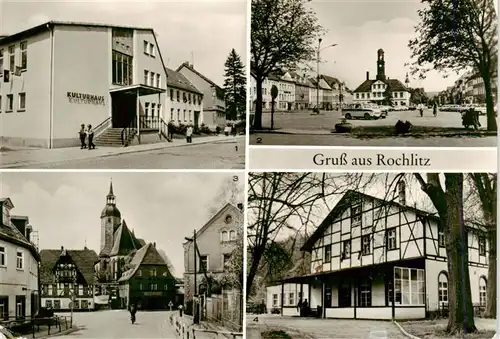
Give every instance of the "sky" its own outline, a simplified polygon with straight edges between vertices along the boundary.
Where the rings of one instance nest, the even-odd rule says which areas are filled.
[[[417,10],[422,7],[419,0],[317,0],[312,0],[311,5],[317,16],[320,24],[327,30],[322,42],[322,46],[337,44],[337,46],[325,49],[321,53],[321,58],[323,62],[320,67],[320,73],[335,76],[345,81],[348,87],[353,90],[361,84],[366,78],[366,71],[370,72],[370,78],[374,79],[376,75],[377,49],[382,48],[385,52],[385,72],[388,77],[398,79],[404,83],[406,74],[410,70],[404,64],[410,62],[411,52],[407,46],[410,39],[414,37],[414,28],[419,20]],[[459,76],[455,72],[451,72],[446,79],[441,73],[433,71],[429,73],[426,80],[412,79],[410,74],[410,87],[422,87],[428,92],[440,91],[445,90],[447,86],[452,86]]]
[[[102,23],[153,28],[156,33],[162,56],[167,67],[175,70],[181,64],[186,61],[192,62],[197,70],[219,85],[223,86],[224,63],[232,48],[239,54],[244,64],[246,59],[246,12],[247,6],[245,0],[186,0],[182,1],[164,0],[149,1],[131,0],[111,0],[106,1],[92,0],[68,0],[44,1],[0,0],[0,34],[12,34],[51,20]]]
[[[108,173],[61,172],[39,173],[32,172],[15,173],[0,173],[0,197],[9,197],[13,203],[12,215],[27,215],[34,230],[38,232],[40,249],[58,249],[62,246],[68,249],[83,249],[85,245],[98,253],[100,249],[100,214],[105,206],[111,178],[116,198],[116,204],[129,228],[134,230],[136,236],[148,242],[156,242],[156,247],[164,251],[174,268],[174,275],[181,278],[184,271],[183,243],[186,236],[190,236],[194,229],[199,229],[229,200],[236,204],[243,201],[244,177],[242,173]],[[237,175],[241,180],[233,181],[233,175]],[[230,191],[237,193],[232,200]]]

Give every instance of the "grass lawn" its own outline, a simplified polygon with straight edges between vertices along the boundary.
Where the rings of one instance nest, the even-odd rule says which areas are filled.
[[[477,131],[470,129],[447,127],[419,126],[413,126],[410,132],[407,136],[416,137],[426,137],[435,135],[444,136],[467,136],[471,137],[476,136],[478,137],[490,135],[496,135],[496,132],[490,132],[483,130]],[[358,126],[353,128],[351,135],[357,137],[375,138],[379,137],[396,136],[394,126],[384,126],[380,125],[378,126]],[[403,137],[406,135],[400,135]]]
[[[261,333],[263,339],[291,339],[291,336],[285,332],[281,330],[271,330],[273,331],[268,331]]]
[[[408,333],[416,336],[422,339],[492,339],[496,332],[489,330],[480,330],[476,333],[472,334],[462,334],[450,335],[445,332],[446,324],[443,325],[443,322],[429,321],[408,321],[406,322],[400,322],[400,324]]]

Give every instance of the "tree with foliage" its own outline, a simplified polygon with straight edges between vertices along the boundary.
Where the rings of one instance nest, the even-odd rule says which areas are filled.
[[[484,316],[490,318],[496,318],[497,278],[497,273],[496,269],[497,263],[497,174],[479,173],[473,173],[468,175],[479,201],[479,206],[481,206],[483,223],[482,226],[486,229],[488,245],[488,276],[487,287],[486,310]]]
[[[393,106],[393,98],[391,89],[387,85],[386,91],[385,89],[383,100],[384,104],[389,106]]]
[[[225,78],[224,85],[226,108],[226,117],[231,120],[241,119],[244,120],[246,115],[246,79],[245,68],[240,56],[236,53],[235,49],[232,49],[225,63]]]
[[[428,97],[423,88],[413,88],[411,89],[410,90],[410,102],[416,104],[421,104],[421,103],[425,104],[429,101]]]
[[[427,173],[427,181],[417,172],[414,177],[419,181],[421,188],[431,200],[438,213],[440,220],[440,227],[444,229],[449,282],[448,302],[449,314],[447,333],[472,333],[476,331],[474,320],[474,314],[471,297],[471,291],[468,258],[467,234],[464,222],[463,195],[464,175],[460,173],[444,173],[444,190],[441,184],[441,179],[439,173]]]
[[[492,88],[492,80],[496,76],[498,57],[497,16],[493,0],[444,0],[440,1],[428,0],[421,0],[426,7],[419,11],[420,22],[416,27],[417,37],[409,41],[409,46],[412,52],[412,56],[415,60],[411,68],[414,74],[419,73],[421,78],[425,78],[425,73],[432,69],[440,71],[452,70],[459,71],[470,69],[480,74],[483,80],[485,89],[485,98],[487,109],[487,129],[491,131],[497,130],[497,124],[495,116]]]
[[[251,56],[252,72],[256,82],[256,103],[254,123],[254,129],[262,129],[262,84],[266,77],[272,72],[282,68],[289,69],[304,61],[314,59],[316,49],[315,45],[320,34],[321,30],[314,12],[307,9],[307,0],[252,0],[251,11]]]

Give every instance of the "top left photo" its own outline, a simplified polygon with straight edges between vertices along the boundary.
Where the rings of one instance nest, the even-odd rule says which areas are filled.
[[[244,169],[246,137],[246,24],[247,3],[243,0],[217,2],[206,0],[184,2],[167,0],[155,2],[132,1],[120,2],[79,1],[31,2],[6,0],[0,6],[0,168],[73,169]]]

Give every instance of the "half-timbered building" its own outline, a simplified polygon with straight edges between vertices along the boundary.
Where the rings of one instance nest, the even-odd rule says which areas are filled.
[[[448,280],[445,235],[440,225],[438,216],[407,205],[404,183],[399,186],[399,196],[392,202],[354,191],[348,191],[340,200],[300,250],[312,253],[310,274],[284,279],[278,287],[274,286],[268,288],[268,308],[281,308],[281,314],[290,316],[299,315],[298,303],[307,301],[311,313],[323,318],[389,319],[411,319],[424,318],[430,313],[448,305]],[[476,227],[468,227],[468,260],[472,300],[475,305],[485,305],[488,266],[487,253],[487,243],[482,231]]]

